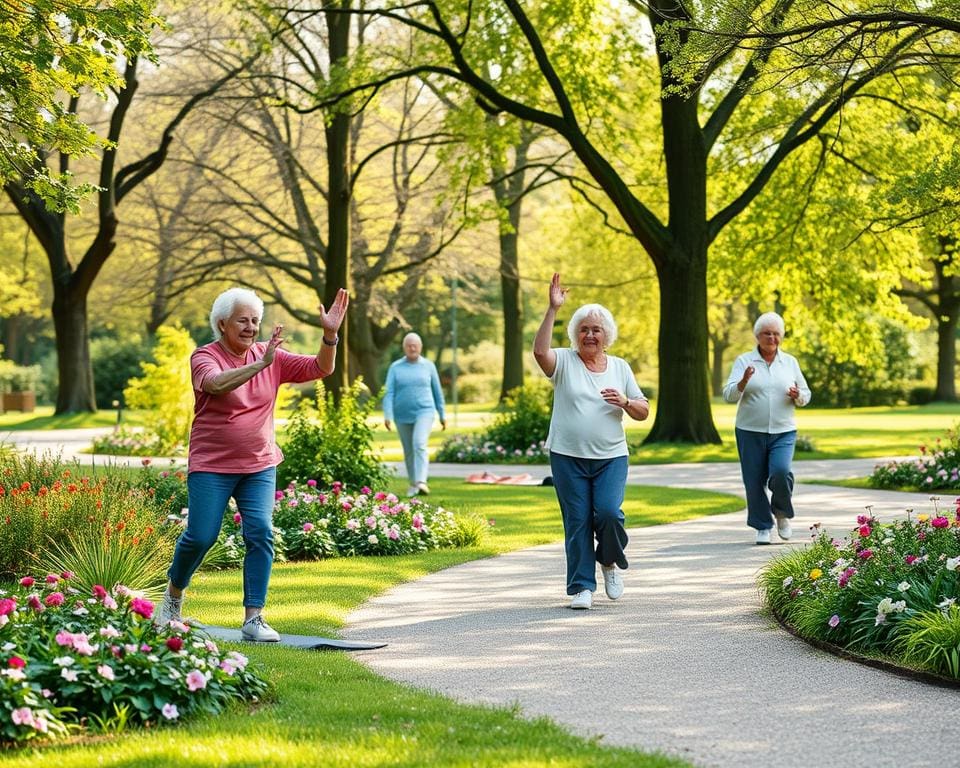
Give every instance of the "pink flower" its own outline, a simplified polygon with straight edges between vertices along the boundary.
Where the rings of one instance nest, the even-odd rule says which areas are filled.
[[[858,526],[863,525],[869,523],[870,519],[869,516],[861,514],[857,516],[857,522]]]
[[[317,495],[317,500],[319,504],[323,504],[327,501],[327,497],[325,494],[321,493]]]
[[[106,680],[111,681],[115,680],[115,676],[113,668],[107,664],[97,665],[97,670],[98,674]]]
[[[870,559],[873,555],[872,550],[868,549],[864,549],[858,553],[858,557],[864,560]]]
[[[60,575],[62,579],[67,580],[74,578],[75,574],[71,571],[67,570],[68,571],[63,571]]]
[[[146,467],[150,465],[151,461],[151,459],[147,458],[143,458],[141,461],[142,466]]]
[[[359,522],[355,519],[348,519],[344,526],[351,531],[356,531],[359,526]]]
[[[363,486],[361,489],[361,493],[365,495],[369,495],[372,493],[372,489],[367,486]]]
[[[950,524],[948,518],[942,515],[934,518],[930,521],[932,527],[937,528],[948,528]]]
[[[140,598],[133,598],[130,603],[130,610],[146,619],[150,619],[153,613],[154,605],[151,601]]]
[[[206,678],[203,673],[195,669],[188,673],[186,677],[187,688],[192,692],[206,688],[207,682]]]
[[[315,529],[313,528],[315,527],[313,523],[309,522],[305,522],[302,527],[304,532],[308,533]]]
[[[242,518],[241,514],[238,512],[233,515],[233,520],[235,524],[241,524]]]
[[[107,592],[103,586],[98,584],[95,584],[92,589],[92,593],[94,597],[102,600],[107,594]]]
[[[275,492],[275,500],[280,500],[284,498],[284,492],[278,490],[278,491]]]
[[[397,540],[401,537],[399,531],[395,528],[391,527],[388,531],[388,537],[392,540]]]
[[[26,576],[19,581],[20,585],[26,587],[30,587],[34,585],[35,581],[34,577]]]
[[[22,707],[11,711],[11,718],[14,724],[33,726],[34,723],[32,710],[27,707]]]
[[[375,494],[374,499],[376,501],[383,501],[387,498],[387,494],[385,492],[381,491]]]
[[[45,582],[48,584],[56,584],[59,580],[60,577],[56,574],[48,574],[45,578]]]
[[[312,488],[315,488],[317,485],[317,481],[314,479],[308,479],[307,481],[307,485]]]
[[[27,603],[29,607],[37,611],[43,611],[44,609],[42,605],[38,596],[32,593],[28,598]]]
[[[912,555],[908,555],[904,558],[906,565],[911,565],[918,560],[917,556],[910,554]]]
[[[161,709],[161,715],[168,720],[176,720],[179,716],[179,712],[177,706],[171,703],[165,703]]]
[[[349,502],[344,500],[341,504],[343,510],[345,511],[349,511],[351,510],[353,505]]]
[[[869,537],[871,533],[871,528],[867,525],[862,525],[858,530],[859,535],[862,537]]]
[[[831,628],[835,628],[840,624],[840,619],[839,615],[835,614],[828,620],[828,624]]]
[[[22,669],[26,666],[26,662],[23,658],[16,656],[12,656],[8,662],[8,667],[15,669]]]
[[[56,635],[55,640],[59,646],[66,646],[72,643],[73,634],[61,629]]]
[[[7,616],[16,610],[16,601],[11,598],[0,599],[0,616]]]
[[[376,517],[372,516],[368,516],[364,521],[367,526],[372,529],[377,526],[377,521]]]
[[[110,594],[106,594],[103,598],[102,602],[105,608],[110,610],[114,610],[119,606],[115,600]]]
[[[64,595],[60,592],[53,592],[46,597],[44,601],[46,605],[50,607],[54,607],[59,606],[63,604],[65,599]]]

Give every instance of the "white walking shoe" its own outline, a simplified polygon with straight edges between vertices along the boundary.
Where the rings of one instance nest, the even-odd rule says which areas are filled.
[[[183,597],[176,598],[171,595],[168,587],[165,591],[162,600],[153,616],[153,623],[159,630],[168,627],[171,621],[182,621],[182,611]]]
[[[257,615],[244,622],[241,628],[241,634],[244,640],[259,642],[278,642],[280,639],[279,633],[269,626],[263,618],[261,614]]]
[[[612,600],[617,600],[622,596],[624,589],[624,583],[615,565],[609,566],[601,566],[604,582],[605,592],[608,598]]]
[[[582,590],[575,595],[574,595],[570,603],[570,608],[577,610],[584,610],[592,608],[592,592],[589,590]]]
[[[781,516],[776,516],[776,522],[778,535],[780,539],[785,541],[790,539],[792,535],[792,530],[789,518]]]
[[[406,495],[409,499],[418,495],[420,490],[416,485],[412,485],[408,487]]]
[[[419,495],[429,495],[430,491],[429,487],[425,481],[417,482],[417,487]]]
[[[771,544],[771,529],[764,529],[760,530],[757,530],[756,537],[756,545],[767,545]]]

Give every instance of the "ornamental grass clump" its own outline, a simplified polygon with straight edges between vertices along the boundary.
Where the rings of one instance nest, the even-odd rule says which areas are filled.
[[[938,438],[932,451],[925,445],[919,446],[920,457],[902,462],[892,461],[876,465],[869,479],[870,485],[875,488],[896,489],[938,490],[945,489],[955,490],[960,489],[960,428],[954,427],[946,432],[946,440]]]
[[[247,657],[235,651],[223,651],[208,637],[179,621],[159,630],[152,623],[154,604],[117,583],[109,590],[98,584],[89,591],[76,589],[71,572],[24,577],[11,589],[0,592],[0,743],[15,744],[79,733],[123,730],[129,725],[155,725],[176,722],[197,713],[218,713],[232,701],[256,701],[264,696],[268,683],[248,665]]]
[[[760,574],[759,584],[767,603],[780,619],[797,631],[801,636],[835,645],[852,652],[887,657],[897,663],[960,679],[960,614],[955,603],[960,596],[960,498],[957,511],[947,514],[938,508],[934,497],[934,514],[908,514],[907,518],[883,525],[871,513],[858,516],[856,526],[845,540],[831,538],[814,527],[814,542],[803,550],[796,550],[769,562]]]

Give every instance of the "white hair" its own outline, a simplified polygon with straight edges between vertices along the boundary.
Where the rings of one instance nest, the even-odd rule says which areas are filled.
[[[604,331],[604,348],[612,346],[616,339],[618,334],[617,326],[612,315],[609,310],[599,304],[586,304],[576,310],[568,323],[567,332],[573,350],[579,353],[578,333],[579,327],[583,321],[590,317],[596,317]]]
[[[405,335],[401,344],[405,347],[408,341],[412,340],[418,342],[422,348],[423,344],[422,339],[416,332],[410,332]]]
[[[252,290],[234,287],[223,292],[213,302],[210,315],[210,323],[215,341],[219,341],[222,335],[219,325],[219,321],[225,321],[232,316],[238,305],[247,305],[255,308],[260,319],[262,320],[264,306],[263,302]]]
[[[767,312],[758,317],[753,328],[754,335],[756,338],[765,327],[773,327],[779,331],[781,337],[785,335],[785,326],[783,318],[777,312]]]

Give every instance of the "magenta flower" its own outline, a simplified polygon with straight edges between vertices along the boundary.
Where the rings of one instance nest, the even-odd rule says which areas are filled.
[[[35,579],[29,576],[25,576],[19,581],[20,585],[26,587],[30,587],[34,585]]]
[[[11,598],[0,599],[0,616],[5,616],[10,614],[16,610],[16,601]]]
[[[390,528],[388,531],[388,537],[392,540],[398,540],[400,537],[399,531],[395,528]]]
[[[16,656],[12,656],[8,662],[8,667],[15,669],[22,669],[26,666],[26,662],[23,658]]]
[[[374,500],[380,502],[384,501],[387,497],[387,493],[381,491],[374,494]]]
[[[67,580],[74,578],[75,574],[71,571],[67,570],[68,571],[63,571],[60,575],[62,579]]]
[[[367,486],[363,486],[361,489],[361,493],[365,495],[369,495],[372,493],[372,489]]]
[[[857,522],[858,526],[866,524],[869,522],[870,518],[866,515],[861,514],[857,516]]]
[[[314,479],[308,479],[307,481],[307,485],[312,488],[315,488],[317,485],[317,481]]]
[[[828,620],[828,624],[831,628],[835,628],[840,624],[840,619],[839,615],[835,614]]]
[[[870,559],[873,555],[873,551],[869,549],[865,549],[858,552],[858,557],[864,560]]]
[[[54,607],[59,606],[63,604],[65,599],[64,595],[60,592],[53,592],[46,597],[44,601],[46,605],[50,607]]]
[[[140,598],[133,598],[130,603],[130,610],[146,619],[150,619],[153,613],[154,605],[151,601]]]
[[[867,525],[862,525],[858,530],[859,535],[862,537],[869,537],[871,533],[871,528]]]
[[[918,556],[910,554],[912,555],[907,555],[904,559],[906,564],[908,565],[912,565],[914,563],[918,560]]]
[[[343,510],[345,511],[349,511],[351,510],[353,506],[350,502],[346,501],[343,501],[341,505]]]
[[[278,491],[275,492],[275,500],[280,500],[284,498],[284,492],[278,490]]]
[[[934,518],[930,521],[932,527],[937,528],[948,528],[950,524],[948,518],[942,515]]]
[[[42,605],[38,596],[32,593],[28,598],[27,602],[28,606],[34,610],[39,611],[45,610]]]
[[[46,584],[56,584],[59,580],[60,577],[56,574],[48,574],[45,578]]]
[[[101,585],[95,584],[92,589],[92,593],[94,597],[101,600],[106,597],[107,593],[106,589]]]
[[[313,528],[315,527],[313,523],[309,522],[305,522],[302,527],[304,532],[308,533],[315,529]]]

